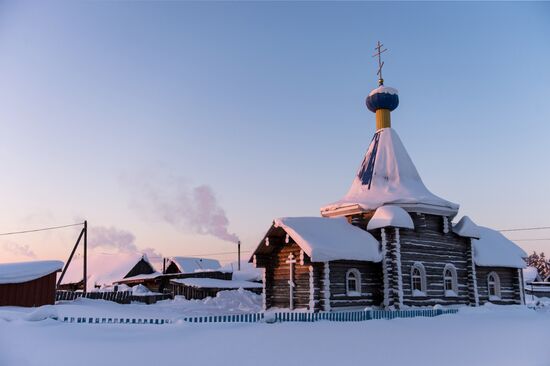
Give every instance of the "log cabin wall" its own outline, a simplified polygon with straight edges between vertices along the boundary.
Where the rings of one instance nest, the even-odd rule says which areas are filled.
[[[335,309],[345,307],[356,307],[377,306],[381,304],[382,300],[381,292],[382,286],[382,267],[380,263],[376,263],[361,261],[345,261],[330,261],[329,266],[330,270],[329,274],[330,278],[330,305],[331,309]],[[356,296],[350,296],[347,294],[346,279],[346,274],[351,269],[356,269],[360,272],[361,294]]]
[[[519,284],[518,271],[516,268],[496,267],[488,267],[476,266],[477,283],[480,306],[489,301],[488,288],[488,274],[495,271],[498,275],[500,283],[501,300],[491,300],[491,303],[500,304],[521,304],[520,286]]]
[[[410,213],[415,226],[415,230],[405,229],[399,229],[399,239],[401,258],[401,279],[403,295],[403,304],[410,306],[432,306],[436,304],[470,304],[472,278],[468,276],[471,263],[470,240],[456,235],[449,229],[447,233],[444,232],[444,217],[420,213]],[[387,263],[389,288],[387,292],[389,297],[388,305],[398,305],[399,294],[398,289],[399,281],[395,265],[397,261],[396,254],[396,248],[397,238],[395,228],[385,228],[387,247],[386,259]],[[411,285],[411,270],[414,262],[421,262],[426,272],[426,296],[413,296]],[[455,266],[457,274],[458,292],[456,297],[446,297],[443,282],[444,269],[446,264],[451,264]],[[356,226],[365,228],[371,216],[367,215],[360,217],[354,217],[350,219]],[[375,230],[370,232],[381,242],[381,230]]]
[[[290,265],[287,261],[291,252],[294,256],[294,271],[293,281],[295,285],[293,292],[294,305],[294,309],[309,309],[310,299],[310,272],[309,267],[311,263],[308,257],[304,252],[303,256],[304,260],[302,265],[300,259],[300,255],[301,249],[297,244],[291,241],[290,243],[279,246],[272,255],[271,261],[267,267],[266,279],[268,283],[266,285],[266,294],[269,301],[268,307],[289,308],[290,302],[290,288],[289,284],[290,276]],[[319,293],[320,289],[316,289],[315,293]]]
[[[401,258],[404,304],[412,306],[431,306],[437,304],[469,304],[469,281],[468,277],[470,244],[470,240],[454,234],[450,228],[446,234],[444,230],[444,217],[440,216],[418,213],[411,213],[415,228],[414,230],[400,229]],[[426,272],[426,297],[413,296],[411,286],[411,268],[416,261],[422,263]],[[446,264],[452,264],[456,267],[458,289],[457,296],[449,297],[445,296],[443,280],[444,270]],[[394,230],[388,230],[389,242],[395,242],[395,235]]]

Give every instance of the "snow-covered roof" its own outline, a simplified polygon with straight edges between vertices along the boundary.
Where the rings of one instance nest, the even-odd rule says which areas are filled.
[[[368,95],[369,96],[371,96],[375,94],[382,93],[394,95],[398,95],[398,90],[394,88],[382,85],[377,88],[372,90]]]
[[[129,277],[125,277],[114,282],[115,283],[128,282],[132,281],[141,280],[153,279],[158,277],[163,276],[163,274],[159,272],[155,271],[155,272],[148,274],[141,274],[134,276]]]
[[[300,217],[287,217],[274,220],[274,226],[283,228],[286,232],[314,262],[321,262],[335,260],[359,260],[377,262],[381,261],[381,255],[378,241],[368,232],[352,225],[344,218]]]
[[[111,253],[99,253],[91,251],[88,254],[88,286],[91,287],[95,285],[101,286],[106,285],[110,285],[115,282],[123,279],[138,262],[143,259],[151,265],[145,253],[133,252]],[[64,277],[62,282],[63,284],[76,283],[80,282],[83,278],[83,260],[81,256],[72,260]]]
[[[356,208],[366,211],[376,210],[380,206],[391,204],[400,206],[410,211],[424,212],[449,216],[455,216],[458,211],[459,206],[435,195],[426,188],[415,166],[396,132],[391,128],[385,128],[380,130],[375,134],[353,183],[347,194],[340,200],[321,208],[321,215],[326,216],[337,216],[338,212]]]
[[[478,226],[467,216],[463,216],[457,224],[453,225],[452,229],[454,233],[460,236],[472,238],[480,238],[480,231]]]
[[[175,257],[171,257],[170,261],[174,263],[177,267],[181,273],[190,273],[208,271],[217,271],[221,269],[221,265],[219,261],[215,259],[202,258],[190,257],[184,257],[179,256]]]
[[[388,205],[377,208],[373,216],[370,220],[367,226],[367,230],[372,230],[380,228],[389,227],[393,227],[410,229],[414,229],[414,224],[412,219],[407,211],[402,208],[398,206]]]
[[[263,284],[255,282],[246,281],[240,280],[226,280],[207,278],[186,278],[184,279],[177,279],[171,280],[171,282],[180,283],[189,286],[201,288],[222,288],[233,289],[244,288],[242,289],[251,288],[262,288]]]
[[[260,268],[256,268],[253,264],[246,261],[241,261],[241,271],[237,270],[238,268],[237,262],[232,262],[225,265],[221,268],[222,271],[227,272],[232,272],[232,279],[234,280],[257,281],[261,281],[263,276],[263,270]]]
[[[46,261],[34,261],[10,263],[0,263],[0,284],[8,284],[28,282],[42,277],[58,271],[62,270],[64,263],[57,260],[48,260]]]
[[[475,264],[479,266],[509,267],[516,268],[524,268],[526,265],[524,260],[527,256],[526,252],[499,232],[495,230],[486,227],[478,226],[480,237],[479,239],[472,239],[474,250],[474,256]]]

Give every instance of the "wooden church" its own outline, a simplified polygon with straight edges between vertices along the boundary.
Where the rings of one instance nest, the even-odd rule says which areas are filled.
[[[454,223],[460,206],[437,196],[427,189],[398,135],[391,125],[391,112],[398,107],[399,101],[397,90],[384,85],[382,77],[381,44],[377,46],[379,59],[379,86],[368,95],[366,102],[368,109],[375,113],[376,131],[349,191],[342,199],[321,208],[321,217],[288,217],[275,219],[250,260],[264,272],[263,291],[264,309],[274,308],[301,309],[312,311],[326,311],[374,306],[390,309],[401,309],[413,306],[455,305],[477,306],[489,302],[500,304],[524,304],[522,272],[526,255],[524,251],[497,231],[477,225],[466,216]]]

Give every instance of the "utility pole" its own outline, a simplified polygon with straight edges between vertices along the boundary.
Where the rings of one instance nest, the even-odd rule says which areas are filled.
[[[69,257],[59,278],[57,283],[57,287],[60,286],[68,268],[77,249],[82,238],[84,242],[84,253],[83,260],[84,264],[83,271],[83,287],[84,293],[86,293],[87,287],[87,221],[84,221],[83,225],[84,225],[80,233],[72,250]]]
[[[237,262],[238,267],[238,271],[242,270],[241,269],[241,243],[239,239],[238,244],[238,264]]]
[[[84,245],[83,266],[83,291],[85,295],[87,292],[87,220],[84,221],[84,226],[83,230],[84,234],[83,238],[84,242],[83,245]]]

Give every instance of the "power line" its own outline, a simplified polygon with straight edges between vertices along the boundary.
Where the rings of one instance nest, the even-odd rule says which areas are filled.
[[[78,226],[85,224],[83,223],[74,223],[76,224],[71,224],[59,226],[41,228],[37,229],[26,230],[20,231],[10,232],[0,233],[0,236],[4,236],[20,234],[37,232],[51,230],[64,228]]]
[[[531,238],[527,239],[511,239],[509,240],[516,241],[550,241],[550,238]]]
[[[520,231],[524,231],[539,230],[543,230],[550,229],[550,226],[546,226],[544,227],[539,227],[523,228],[505,229],[497,230],[501,232]]]
[[[223,255],[236,254],[239,252],[235,251],[233,252],[224,252],[212,253],[192,254],[187,254],[182,257],[200,257],[212,255]],[[160,256],[154,255],[148,255],[146,256],[150,259],[158,259],[169,258],[167,257]],[[103,252],[99,254],[106,255],[118,255],[121,253],[109,253]],[[252,253],[252,251],[241,251],[241,253]],[[139,249],[138,252],[142,252]]]

